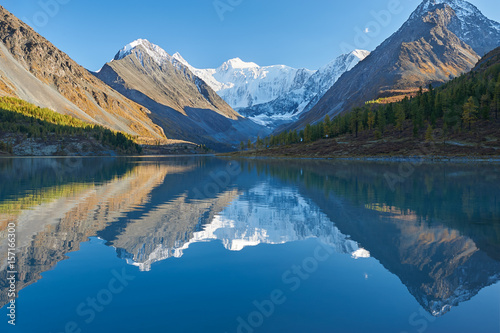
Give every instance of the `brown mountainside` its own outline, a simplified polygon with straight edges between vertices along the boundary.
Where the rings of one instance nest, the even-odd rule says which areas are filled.
[[[204,82],[190,72],[188,68],[174,60],[165,52],[164,56],[169,58],[158,58],[154,52],[156,46],[145,40],[140,40],[142,44],[135,47],[130,53],[122,58],[117,56],[114,60],[106,64],[95,76],[108,80],[106,76],[115,73],[115,86],[122,79],[123,87],[128,90],[135,90],[140,91],[152,99],[181,113],[186,115],[185,108],[210,109],[230,119],[237,119],[240,115],[235,111]]]
[[[99,124],[134,135],[146,138],[161,139],[165,137],[161,129],[151,121],[148,115],[150,111],[123,96],[95,77],[31,28],[0,6],[0,95],[14,96],[40,106],[50,108],[60,113],[72,115],[83,120]]]

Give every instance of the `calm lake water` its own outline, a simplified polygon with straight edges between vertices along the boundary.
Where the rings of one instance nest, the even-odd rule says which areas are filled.
[[[168,158],[40,158],[0,159],[0,332],[44,333],[79,332],[395,332],[500,332],[500,166],[484,164],[424,164],[303,160],[233,160],[208,157],[172,157]],[[8,224],[16,226],[16,288],[19,292],[15,305],[15,326],[9,325]]]

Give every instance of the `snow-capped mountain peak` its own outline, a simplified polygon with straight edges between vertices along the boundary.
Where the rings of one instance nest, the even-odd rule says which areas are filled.
[[[315,75],[318,76],[325,76],[325,71],[329,71],[334,70],[340,67],[343,67],[339,69],[346,71],[351,69],[360,61],[365,59],[370,53],[369,51],[357,49],[349,53],[341,55],[326,65],[320,68]],[[329,75],[333,73],[328,73]]]
[[[122,58],[128,54],[130,53],[130,51],[140,45],[142,45],[150,42],[145,39],[138,39],[124,46],[117,54],[115,58]]]
[[[260,67],[255,63],[251,62],[246,62],[237,57],[229,60],[223,63],[220,69],[224,70],[235,69],[241,69],[256,68]]]
[[[246,62],[239,58],[230,59],[217,68],[213,69],[199,69],[192,66],[178,53],[174,54],[171,58],[187,67],[194,74],[203,80],[225,100],[229,105],[257,123],[274,128],[281,123],[293,121],[303,110],[308,110],[318,101],[343,73],[350,70],[360,61],[367,57],[371,52],[363,50],[356,50],[340,56],[316,71],[305,69],[298,69],[283,65],[261,66],[252,62]]]
[[[184,65],[184,66],[188,66],[189,65],[187,61],[183,58],[179,52],[176,52],[176,53],[172,55],[172,58],[177,61]]]
[[[236,109],[269,102],[275,99],[293,89],[298,88],[304,84],[311,75],[315,72],[307,69],[297,69],[283,65],[265,66],[260,66],[253,62],[246,62],[239,58],[234,58],[227,61],[217,68],[209,69],[199,69],[192,66],[179,55],[173,57],[183,63],[193,73],[204,81],[213,89],[232,107]]]
[[[348,53],[356,57],[361,60],[362,60],[367,57],[370,53],[370,51],[364,50],[356,49],[350,53]]]
[[[138,39],[126,45],[120,50],[118,52],[114,58],[114,60],[120,60],[124,58],[130,54],[135,50],[141,49],[145,51],[156,63],[160,65],[166,62],[172,62],[172,57],[163,49],[159,46],[152,43],[145,39]]]
[[[168,62],[179,68],[186,68],[210,86],[223,99],[233,108],[238,110],[259,124],[273,127],[284,122],[293,121],[295,117],[315,103],[333,84],[343,73],[351,69],[361,60],[368,56],[369,52],[362,50],[355,50],[348,54],[343,55],[316,71],[303,68],[298,69],[283,65],[261,66],[253,62],[247,62],[238,57],[228,60],[217,68],[209,69],[199,69],[192,66],[184,59],[180,53],[176,53],[171,56],[160,47],[144,39],[138,39],[124,46],[115,56],[115,60],[120,60],[133,53],[143,62],[143,53],[147,54],[160,66]],[[261,119],[262,115],[265,119]]]
[[[464,17],[472,15],[480,12],[474,5],[466,1],[462,0],[424,0],[416,10],[415,14],[423,15],[430,11],[434,5],[446,4],[450,6],[456,13],[460,17]]]
[[[420,19],[440,6],[444,5],[452,9],[455,13],[447,27],[452,32],[460,39],[474,49],[478,55],[482,56],[498,45],[497,43],[491,44],[491,41],[500,41],[500,23],[489,19],[481,13],[477,7],[465,0],[424,0],[412,14],[409,21],[406,22],[405,25],[412,24],[411,21]]]

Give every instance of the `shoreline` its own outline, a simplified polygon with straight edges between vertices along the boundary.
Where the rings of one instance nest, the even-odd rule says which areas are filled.
[[[23,158],[21,159],[35,158],[39,159],[44,158],[55,158],[59,159],[70,158],[144,158],[148,159],[155,158],[201,157],[207,157],[249,159],[255,159],[264,160],[268,159],[279,160],[311,160],[334,161],[350,161],[373,162],[400,162],[423,163],[468,163],[472,162],[489,163],[500,163],[500,156],[484,157],[445,156],[429,156],[425,155],[419,156],[362,156],[340,157],[287,156],[283,155],[256,155],[229,153],[193,154],[151,155],[86,155],[74,155],[68,156],[54,155],[44,156],[34,155],[30,156],[22,155],[0,155],[0,159],[12,159]]]
[[[463,163],[474,162],[500,163],[500,156],[484,157],[445,156],[429,156],[425,155],[419,156],[363,156],[341,157],[326,157],[288,156],[278,155],[274,156],[264,155],[249,155],[227,154],[216,154],[217,157],[230,158],[255,159],[270,159],[293,160],[318,160],[341,161],[349,161],[394,162],[414,162],[419,163],[424,162],[428,162],[432,163],[437,162]]]
[[[62,159],[67,158],[155,158],[178,157],[216,157],[216,154],[174,154],[172,155],[70,155],[66,156],[58,155],[46,155],[42,156],[38,155],[30,155],[32,156],[24,155],[0,155],[0,159],[26,158],[35,158],[39,159],[46,158],[58,158]]]

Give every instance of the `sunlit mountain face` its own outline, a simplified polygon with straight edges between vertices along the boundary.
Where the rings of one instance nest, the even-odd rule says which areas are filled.
[[[11,187],[2,187],[0,201],[1,305],[7,304],[5,272],[6,225],[14,221],[18,231],[18,260],[20,301],[25,289],[32,292],[49,271],[57,271],[60,263],[73,260],[71,253],[78,253],[82,243],[93,237],[99,237],[127,267],[138,270],[138,274],[161,274],[164,264],[188,262],[192,254],[213,242],[222,244],[227,256],[244,255],[263,246],[272,251],[313,239],[337,254],[366,265],[378,265],[388,274],[394,275],[425,311],[436,317],[444,317],[456,307],[473,300],[480,291],[498,282],[500,275],[500,211],[498,167],[492,165],[482,168],[464,165],[430,164],[415,165],[411,175],[398,178],[398,183],[388,183],[389,176],[400,173],[400,165],[394,164],[359,162],[231,160],[192,157],[188,158],[154,159],[56,160],[49,159],[1,161],[0,178]],[[21,170],[22,182],[9,183],[10,175]]]

